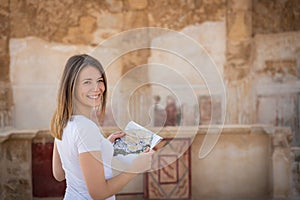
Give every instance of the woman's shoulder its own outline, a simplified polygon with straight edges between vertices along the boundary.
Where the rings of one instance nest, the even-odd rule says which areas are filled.
[[[72,116],[72,117],[70,121],[76,125],[77,129],[83,130],[82,129],[91,131],[94,130],[99,131],[99,128],[96,123],[91,120],[88,118],[82,115],[76,115]]]

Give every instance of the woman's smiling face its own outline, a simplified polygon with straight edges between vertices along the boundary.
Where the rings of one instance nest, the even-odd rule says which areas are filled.
[[[105,90],[105,85],[104,80],[101,73],[100,72],[96,67],[90,66],[85,66],[87,67],[83,67],[79,73],[77,80],[75,84],[75,108],[76,112],[80,112],[76,114],[83,114],[91,111],[91,109],[100,106],[102,102],[102,96]]]

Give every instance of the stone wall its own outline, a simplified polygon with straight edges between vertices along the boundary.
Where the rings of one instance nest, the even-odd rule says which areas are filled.
[[[9,200],[10,199],[18,199],[22,198],[27,199],[32,199],[32,187],[31,158],[31,149],[32,137],[36,134],[35,132],[21,131],[17,131],[13,133],[11,131],[7,132],[1,132],[0,147],[1,157],[0,164],[1,162],[0,170],[1,168],[0,198]]]
[[[226,62],[220,62],[220,66],[224,68],[224,76],[228,89],[227,117],[226,122],[243,124],[256,123],[255,110],[255,98],[252,93],[253,89],[252,68],[253,57],[252,52],[256,49],[253,45],[253,36],[257,34],[276,33],[300,30],[297,0],[278,1],[248,0],[238,1],[234,0],[194,1],[189,0],[176,2],[168,0],[162,1],[143,0],[139,1],[133,0],[121,1],[117,0],[109,1],[82,1],[53,1],[49,2],[41,1],[7,1],[3,0],[1,4],[1,18],[3,18],[1,25],[1,62],[1,100],[1,122],[3,127],[13,125],[20,127],[18,122],[12,123],[12,119],[19,111],[12,112],[13,104],[16,104],[16,100],[12,99],[12,91],[10,81],[11,71],[9,66],[12,61],[9,47],[10,39],[32,37],[36,37],[50,43],[73,45],[97,46],[101,42],[117,33],[134,28],[150,26],[168,28],[179,31],[184,30],[188,27],[197,26],[210,22],[226,22]],[[122,67],[121,74],[125,73],[134,66],[147,62],[150,54],[137,51],[121,58]],[[31,59],[35,59],[33,53]],[[212,56],[217,55],[212,52]],[[149,89],[147,93],[151,93]]]
[[[208,1],[183,1],[179,2],[169,1],[136,1],[132,0],[124,1],[116,0],[112,1],[90,2],[67,1],[63,3],[59,1],[46,2],[42,1],[33,2],[29,1],[9,1],[9,8],[10,38],[9,42],[10,66],[10,74],[14,97],[12,101],[15,105],[13,114],[14,126],[18,128],[47,128],[55,102],[55,92],[61,70],[66,59],[73,53],[90,52],[100,43],[122,31],[135,28],[152,26],[157,27],[169,28],[179,31],[183,30],[199,42],[206,42],[207,49],[212,50],[210,55],[217,59],[218,65],[221,70],[224,62],[224,43],[221,44],[221,49],[216,57],[215,55],[218,45],[210,46],[214,36],[218,37],[218,41],[224,38],[226,4],[224,0]],[[148,63],[151,52],[141,49],[116,57],[118,63],[114,63],[107,68],[113,80],[110,84],[110,88],[127,72],[137,66]],[[147,113],[150,106],[153,92],[150,87],[143,86],[132,98],[135,109],[130,110],[132,117],[144,124],[148,122],[148,117],[142,116]],[[121,95],[133,91],[128,91],[128,86],[124,85],[119,91]],[[119,101],[118,111],[122,110],[125,102]],[[201,31],[205,31],[203,38],[197,39],[198,35]],[[156,75],[146,71],[145,78]],[[124,117],[121,111],[116,120]],[[206,22],[217,22],[212,24],[202,25]],[[30,109],[31,118],[26,117]],[[127,41],[123,41],[122,45],[126,46]],[[41,119],[36,123],[36,118]],[[209,37],[212,32],[216,33]],[[147,95],[146,99],[141,96]],[[38,53],[34,49],[39,49]],[[120,51],[115,48],[115,52]],[[130,81],[135,82],[134,78]],[[44,107],[45,103],[49,106]]]
[[[299,16],[300,6],[298,0],[288,0],[284,1],[278,0],[274,0],[270,1],[266,0],[253,0],[253,12],[252,16],[253,26],[253,34],[264,34],[277,33],[288,32],[299,31],[300,27]]]
[[[10,1],[10,5],[6,4],[9,9],[6,14],[10,16],[11,31],[10,38],[22,38],[30,36],[38,37],[45,40],[63,43],[80,44],[95,44],[94,37],[106,38],[119,31],[140,27],[151,26],[156,26],[179,30],[190,24],[201,23],[207,21],[217,21],[224,18],[225,10],[225,0],[203,1],[183,1],[175,2],[171,0],[158,1],[152,0],[130,0],[122,1],[118,0],[106,1],[79,1],[71,0],[62,2],[58,0],[49,2],[41,1],[24,1]]]
[[[300,44],[299,42],[300,36],[299,32],[287,32],[289,33],[267,34],[257,34],[254,38],[255,51],[253,57],[253,69],[256,75],[254,78],[253,90],[255,98],[254,97],[255,107],[255,121],[266,124],[273,124],[281,126],[287,126],[291,127],[294,139],[292,144],[299,145],[300,143],[300,131],[299,127],[300,117],[299,103],[300,89],[299,85],[300,77],[300,65],[299,54]]]
[[[181,128],[180,133],[178,128],[174,127],[168,127],[159,130],[159,134],[165,138],[171,139],[176,137],[175,142],[180,142],[171,149],[187,147],[184,141],[190,139],[191,155],[185,154],[182,159],[190,160],[182,166],[182,162],[168,169],[171,174],[177,167],[181,168],[189,174],[191,183],[178,181],[185,187],[190,183],[192,199],[228,199],[251,199],[292,198],[297,199],[299,194],[298,184],[292,183],[298,177],[292,177],[292,158],[290,152],[290,130],[285,128],[266,126],[225,126],[220,135],[218,142],[209,154],[200,158],[200,151],[205,139],[207,135],[208,126],[200,126],[198,130],[195,130],[190,127]],[[51,148],[53,140],[48,131],[12,131],[2,132],[0,136],[0,169],[1,177],[0,181],[1,199],[28,199],[56,197],[61,194],[65,185],[54,180],[51,173]],[[147,190],[147,185],[141,174],[118,194],[118,199],[141,198],[142,200],[143,192]],[[103,130],[107,135],[112,132],[119,130],[116,128],[104,128]],[[183,151],[169,151],[174,156],[182,156]],[[151,129],[156,132],[159,129]],[[41,157],[41,155],[49,155],[45,157]],[[209,127],[213,129],[218,127]],[[183,141],[182,146],[180,141]]]
[[[227,88],[227,115],[226,122],[236,124],[263,123],[291,127],[294,136],[293,145],[299,145],[299,126],[300,122],[299,97],[299,68],[300,64],[299,59],[299,12],[300,8],[298,3],[292,0],[282,1],[267,1],[251,0],[237,1],[231,0],[227,2],[227,14],[226,18],[227,26],[226,63],[224,66],[224,76]]]

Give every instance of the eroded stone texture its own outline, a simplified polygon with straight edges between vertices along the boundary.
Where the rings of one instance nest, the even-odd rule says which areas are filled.
[[[197,1],[185,0],[176,1],[168,0],[159,1],[153,0],[149,0],[149,5],[148,9],[149,13],[149,26],[155,26],[179,30],[191,24],[198,24],[202,23],[206,21],[220,21],[225,18],[226,4],[226,0],[195,0]]]
[[[58,0],[50,1],[32,1],[28,0],[24,1],[14,0],[10,2],[10,9],[11,37],[21,38],[28,36],[35,36],[49,41],[82,44],[90,43],[92,40],[91,36],[95,30],[95,19],[94,14],[99,13],[103,10],[107,10],[110,5],[103,1],[80,1],[70,0],[62,1]]]
[[[292,160],[292,173],[291,190],[291,196],[295,198],[296,199],[295,197],[299,197],[300,195],[300,169],[299,171],[300,163],[300,147],[291,147],[292,155],[291,154]]]
[[[81,16],[79,19],[78,25],[77,26],[69,27],[67,35],[61,40],[65,43],[76,43],[87,44],[91,41],[93,41],[93,34],[97,27],[96,24],[97,19],[95,17],[91,16]]]
[[[6,200],[15,199],[32,199],[31,166],[31,140],[10,140],[1,144],[1,150],[3,150],[3,156],[1,160],[3,159],[5,164],[5,168],[1,177],[1,181],[0,181],[2,188],[3,194],[2,199],[8,199]]]
[[[271,0],[273,1],[265,0],[253,0],[253,34],[264,33],[276,33],[300,30],[300,7],[299,0],[284,0],[286,1],[278,0]]]
[[[251,0],[244,0],[240,1],[234,0],[229,0],[228,3],[226,20],[227,24],[227,50],[226,54],[227,62],[225,66],[224,76],[229,82],[233,81],[237,81],[242,79],[248,76],[248,74],[251,62],[251,47],[252,23]]]
[[[0,52],[0,72],[1,76],[0,77],[0,81],[2,81],[7,82],[9,79],[9,57],[8,46],[10,26],[9,19],[9,9],[8,0],[1,0],[0,3],[0,47],[1,45]]]
[[[12,126],[12,110],[13,102],[12,93],[12,89],[9,83],[4,82],[0,82],[0,129],[4,129],[4,128]]]
[[[254,44],[255,46],[253,58],[253,67],[257,76],[255,77],[260,83],[264,84],[287,83],[295,81],[300,80],[300,36],[299,32],[287,32],[289,33],[271,34],[259,34],[254,37]]]
[[[146,8],[148,4],[148,0],[128,0],[128,3],[131,9],[138,9],[136,10],[144,9]]]
[[[265,73],[269,75],[272,79],[274,82],[278,82],[280,83],[284,82],[288,79],[292,79],[292,77],[297,78],[295,79],[300,78],[300,74],[298,74],[297,69],[297,64],[295,59],[286,59],[280,60],[266,60],[264,69],[262,71],[258,71],[261,73]]]
[[[288,198],[291,193],[292,167],[292,163],[293,163],[291,155],[290,143],[292,139],[291,131],[287,130],[283,130],[277,129],[274,133],[273,142],[272,140],[274,150],[273,151],[272,159],[273,171],[272,170],[273,176],[273,198],[276,199],[284,198]]]
[[[227,84],[227,114],[226,123],[235,124],[247,124],[252,123],[253,119],[252,114],[252,96],[251,92],[252,84],[251,76],[250,76],[252,60],[251,61],[252,43],[252,0],[230,0],[226,2],[228,11],[226,16],[227,28],[226,58],[226,63],[224,67],[224,77]]]
[[[299,55],[300,43],[300,36],[299,32],[287,32],[289,33],[265,34],[259,34],[254,37],[254,42],[253,69],[255,73],[253,88],[255,93],[255,123],[273,124],[277,126],[286,126],[290,127],[293,135],[293,145],[300,145],[300,134],[299,124],[300,120],[299,116],[300,110],[300,83],[299,85],[300,77],[300,59]]]
[[[4,8],[0,5],[0,29],[0,47],[1,45],[0,52],[0,72],[1,76],[0,77],[0,81],[8,82],[9,78],[9,56],[8,51],[9,31],[9,27],[8,12],[8,8]]]
[[[9,66],[10,62],[9,49],[10,25],[9,16],[9,1],[7,0],[1,0],[0,3],[0,59],[0,130],[10,126],[12,125],[12,106],[13,102],[12,97],[12,90],[10,85],[9,74]]]
[[[2,144],[1,146],[0,144],[0,175],[1,179],[0,184],[0,191],[4,191],[3,190],[3,184],[5,180],[6,182],[6,179],[4,178],[6,171],[6,166],[5,153],[5,149]],[[2,192],[0,194],[0,198],[3,199],[4,199],[4,193]]]

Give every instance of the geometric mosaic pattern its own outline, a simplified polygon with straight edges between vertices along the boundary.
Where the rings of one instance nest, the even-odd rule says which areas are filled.
[[[145,173],[145,189],[144,194],[145,199],[191,199],[191,161],[190,138],[175,138],[173,139],[164,139],[167,143],[167,145],[156,153],[153,159],[153,167],[158,170]]]

